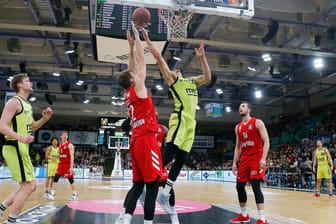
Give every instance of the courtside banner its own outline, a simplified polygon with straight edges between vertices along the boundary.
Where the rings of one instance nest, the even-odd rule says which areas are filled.
[[[236,182],[236,176],[232,173],[234,172],[226,170],[222,172],[224,172],[224,181],[227,182]]]
[[[90,177],[90,169],[89,168],[85,168],[84,171],[84,175],[83,173],[84,179],[89,179]],[[101,176],[102,178],[102,175]]]
[[[124,170],[124,179],[127,180],[131,180],[133,176],[132,171],[133,170]]]
[[[8,178],[12,177],[12,175],[8,167],[6,165],[3,170],[3,176],[4,178]]]
[[[77,178],[82,178],[83,180],[84,176],[84,173],[83,168],[74,168],[74,177]]]
[[[208,171],[202,171],[202,180],[206,180],[219,181],[224,181],[223,171],[221,170],[216,171],[212,171],[206,170]]]
[[[189,171],[189,180],[201,180],[202,178],[202,172],[200,171]]]
[[[44,167],[34,167],[35,177],[38,178],[42,178],[46,177],[47,173],[46,175],[46,168]]]
[[[182,180],[188,180],[188,177],[189,175],[187,170],[181,170],[179,174],[177,179]]]

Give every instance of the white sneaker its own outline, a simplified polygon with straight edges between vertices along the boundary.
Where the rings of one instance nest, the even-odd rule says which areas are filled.
[[[146,191],[145,188],[139,198],[140,203],[143,208],[144,208],[145,199],[146,195]]]
[[[71,201],[75,201],[79,199],[79,198],[78,194],[72,194],[72,195],[69,200]]]
[[[55,198],[53,194],[49,193],[48,192],[47,199],[51,200],[55,200]]]
[[[44,198],[49,199],[49,192],[45,192],[43,196]]]
[[[175,211],[174,210],[171,206],[170,207],[169,200],[170,194],[166,195],[162,192],[159,192],[157,197],[157,201],[161,206],[168,214],[173,214],[177,212]]]
[[[116,219],[114,223],[115,224],[123,224],[124,223],[124,219],[123,215],[120,214]]]
[[[172,224],[179,224],[179,222],[177,213],[175,214],[170,215],[171,223]]]

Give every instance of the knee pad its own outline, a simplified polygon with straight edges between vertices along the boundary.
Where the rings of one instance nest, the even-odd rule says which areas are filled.
[[[240,203],[244,203],[247,202],[247,196],[245,188],[246,183],[244,182],[237,182],[236,187],[238,195],[238,198]]]
[[[57,183],[60,177],[60,175],[56,174],[55,174],[54,178],[54,182]]]
[[[74,181],[73,177],[69,178],[68,179],[69,183],[72,184],[74,183]]]
[[[263,204],[264,202],[264,198],[263,194],[261,190],[260,184],[260,180],[254,179],[250,181],[252,182],[251,183],[253,191],[255,196],[255,200],[256,204]]]

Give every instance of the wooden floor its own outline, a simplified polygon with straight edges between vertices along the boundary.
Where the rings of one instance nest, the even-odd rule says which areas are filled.
[[[335,223],[336,217],[336,196],[329,198],[328,195],[322,194],[320,198],[314,198],[312,194],[313,193],[272,189],[268,188],[263,188],[265,199],[266,216],[273,217],[283,217],[288,219],[297,220],[297,223],[319,223],[328,224]],[[209,203],[221,207],[235,209],[239,212],[235,185],[231,183],[213,182],[178,181],[174,186],[178,200],[189,200]],[[76,180],[75,183],[79,192],[80,200],[99,199],[124,199],[127,189],[131,185],[131,181],[113,180],[104,181],[100,180]],[[57,187],[55,201],[49,201],[43,197],[44,189],[44,179],[38,179],[38,188],[29,199],[24,208],[26,210],[40,204],[67,204],[71,193],[69,183],[63,179],[60,182]],[[4,200],[11,190],[19,186],[11,180],[0,180],[0,201]],[[256,215],[256,211],[253,193],[250,187],[247,187],[248,197],[248,205],[252,217]],[[8,210],[4,216],[7,216]]]

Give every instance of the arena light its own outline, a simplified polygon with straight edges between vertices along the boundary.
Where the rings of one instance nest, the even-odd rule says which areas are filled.
[[[162,89],[163,91],[163,87],[159,84],[157,84],[156,87],[156,89],[161,91]]]
[[[226,112],[229,112],[227,113],[231,112],[231,107],[230,106],[226,106],[225,108]]]
[[[87,104],[91,101],[89,99],[85,99],[83,102],[85,104]]]
[[[262,91],[260,90],[255,90],[254,94],[255,92],[255,95],[256,98],[261,98],[262,96]]]
[[[35,102],[37,98],[33,96],[30,96],[29,99],[30,102]]]
[[[272,58],[270,54],[268,53],[266,53],[261,56],[264,61],[264,62],[268,62],[272,60]]]
[[[256,71],[257,70],[253,67],[248,66],[248,70],[252,71]]]
[[[223,94],[223,90],[219,88],[217,89],[216,90],[216,91],[218,95]]]
[[[84,81],[80,80],[79,79],[76,83],[76,85],[80,86],[83,85]]]
[[[59,77],[60,75],[61,74],[57,72],[53,72],[52,75],[56,77]]]
[[[324,67],[324,63],[322,59],[323,58],[317,58],[313,60],[314,68],[319,69]]]

